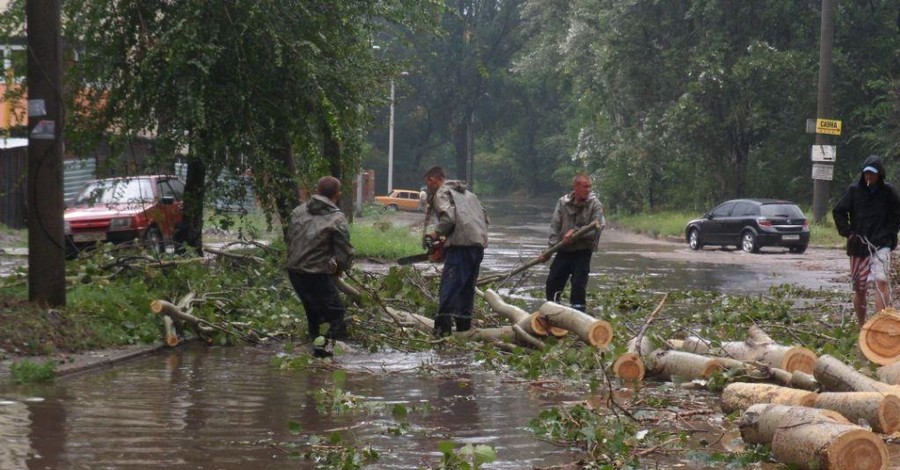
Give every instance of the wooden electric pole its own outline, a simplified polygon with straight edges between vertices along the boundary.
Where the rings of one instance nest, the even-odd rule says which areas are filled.
[[[60,21],[60,0],[26,0],[27,48],[27,83],[29,139],[26,192],[28,227],[28,273],[29,301],[49,306],[62,306],[66,305],[64,228],[63,223],[63,172],[62,168],[64,115],[61,100],[62,95]]]
[[[819,67],[817,95],[817,119],[832,119],[832,58],[834,23],[836,0],[822,0],[822,7],[820,33],[820,44]],[[823,164],[823,176],[813,179],[813,219],[815,223],[822,223],[825,219],[833,170],[833,164]],[[816,145],[829,145],[829,139],[827,135],[817,131],[815,141]]]

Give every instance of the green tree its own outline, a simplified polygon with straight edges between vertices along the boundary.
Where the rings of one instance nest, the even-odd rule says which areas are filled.
[[[69,71],[75,129],[82,150],[93,148],[100,137],[108,136],[116,149],[142,135],[152,135],[161,150],[155,165],[167,169],[183,150],[188,166],[185,202],[191,244],[199,248],[205,190],[220,191],[211,177],[224,170],[239,174],[249,170],[267,213],[285,220],[296,203],[298,192],[324,173],[340,177],[356,172],[363,134],[374,98],[371,89],[386,66],[373,59],[370,39],[390,24],[400,28],[426,26],[436,6],[433,2],[344,0],[319,3],[284,0],[236,0],[228,2],[131,0],[112,4],[94,0],[66,1],[66,36],[79,55]]]

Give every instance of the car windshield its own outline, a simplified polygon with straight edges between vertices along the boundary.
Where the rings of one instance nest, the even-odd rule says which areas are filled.
[[[765,204],[761,206],[761,215],[768,218],[804,218],[805,216],[798,206],[791,204]]]
[[[73,198],[73,205],[85,205],[108,204],[153,201],[153,192],[150,180],[146,179],[118,179],[114,180],[103,180],[90,182]]]

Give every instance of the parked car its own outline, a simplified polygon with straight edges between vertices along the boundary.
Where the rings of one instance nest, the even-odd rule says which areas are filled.
[[[164,249],[166,244],[172,242],[176,227],[183,219],[183,200],[184,185],[176,176],[162,175],[146,175],[95,180],[87,182],[66,206],[64,219],[67,253],[70,257],[99,242],[121,243],[136,240],[149,243],[156,249]]]
[[[389,196],[379,196],[375,197],[375,202],[387,209],[397,210],[418,211],[424,211],[425,203],[424,192],[422,191],[403,189],[394,189]]]
[[[772,199],[737,199],[723,202],[700,218],[688,222],[685,228],[686,241],[692,249],[699,250],[705,245],[734,246],[749,253],[756,253],[763,247],[775,246],[788,248],[792,253],[804,253],[808,246],[810,234],[808,221],[800,208],[794,202]]]

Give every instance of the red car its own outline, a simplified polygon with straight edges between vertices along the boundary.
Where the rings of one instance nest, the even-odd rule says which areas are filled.
[[[147,175],[104,179],[90,181],[76,194],[64,213],[64,223],[68,255],[73,256],[83,249],[94,245],[99,242],[121,243],[135,240],[148,243],[155,249],[164,250],[165,244],[172,242],[176,227],[183,219],[183,196],[184,185],[176,176],[164,175]]]

